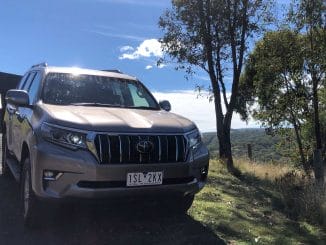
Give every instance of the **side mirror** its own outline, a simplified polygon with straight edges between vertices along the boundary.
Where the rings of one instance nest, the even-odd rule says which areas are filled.
[[[7,103],[19,106],[29,106],[29,96],[27,92],[23,90],[20,90],[12,89],[7,91],[5,99],[6,99],[6,103]]]
[[[171,105],[169,101],[165,100],[162,101],[161,102],[160,100],[159,105],[161,108],[162,109],[166,111],[170,111],[171,109]]]

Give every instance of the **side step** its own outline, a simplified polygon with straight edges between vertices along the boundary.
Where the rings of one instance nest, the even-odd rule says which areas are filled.
[[[19,164],[15,159],[7,158],[7,165],[10,169],[16,181],[19,182],[20,180],[21,170]]]

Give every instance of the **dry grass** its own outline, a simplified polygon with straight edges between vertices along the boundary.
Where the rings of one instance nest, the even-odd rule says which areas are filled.
[[[263,162],[265,163],[250,161],[246,160],[248,159],[243,159],[239,158],[241,159],[236,159],[234,163],[237,168],[242,172],[247,174],[252,175],[262,180],[266,180],[275,181],[276,179],[281,177],[288,173],[293,171],[297,172],[297,174],[301,175],[301,171],[297,170],[285,163],[269,163]]]
[[[197,195],[194,204],[189,213],[196,220],[203,224],[210,229],[229,244],[324,244],[325,238],[325,234],[320,225],[314,224],[300,220],[294,221],[287,215],[279,189],[276,187],[275,182],[265,179],[265,173],[270,172],[274,174],[268,174],[268,178],[277,177],[290,169],[273,164],[271,165],[260,166],[256,164],[249,163],[244,160],[236,160],[237,166],[243,171],[243,178],[239,179],[229,174],[224,166],[217,160],[211,160],[207,186]],[[262,182],[259,176],[262,176]],[[204,242],[199,243],[197,244],[204,244]]]
[[[285,211],[289,217],[296,220],[299,219],[303,219],[313,223],[317,223],[326,225],[326,186],[321,186],[316,184],[313,174],[307,174],[302,170],[293,167],[286,163],[267,163],[251,162],[246,159],[235,159],[235,165],[244,175],[253,177],[260,181],[264,181],[270,184],[276,191],[280,193],[283,201]]]

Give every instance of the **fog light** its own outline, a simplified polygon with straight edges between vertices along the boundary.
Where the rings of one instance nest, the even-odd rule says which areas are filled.
[[[43,174],[43,179],[46,180],[56,180],[60,178],[63,174],[62,172],[51,171],[49,170],[45,170]]]
[[[54,172],[50,171],[44,171],[44,177],[49,178],[53,178],[54,176]]]
[[[82,144],[82,140],[81,136],[72,134],[69,134],[69,140],[74,144],[78,145]]]

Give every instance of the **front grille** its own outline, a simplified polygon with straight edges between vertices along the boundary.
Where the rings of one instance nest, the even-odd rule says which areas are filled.
[[[97,134],[94,141],[99,161],[102,164],[133,163],[131,164],[144,163],[167,163],[184,162],[186,159],[186,155],[187,143],[185,137],[181,135],[119,135]],[[146,142],[151,145],[147,151],[139,150],[139,144]]]

